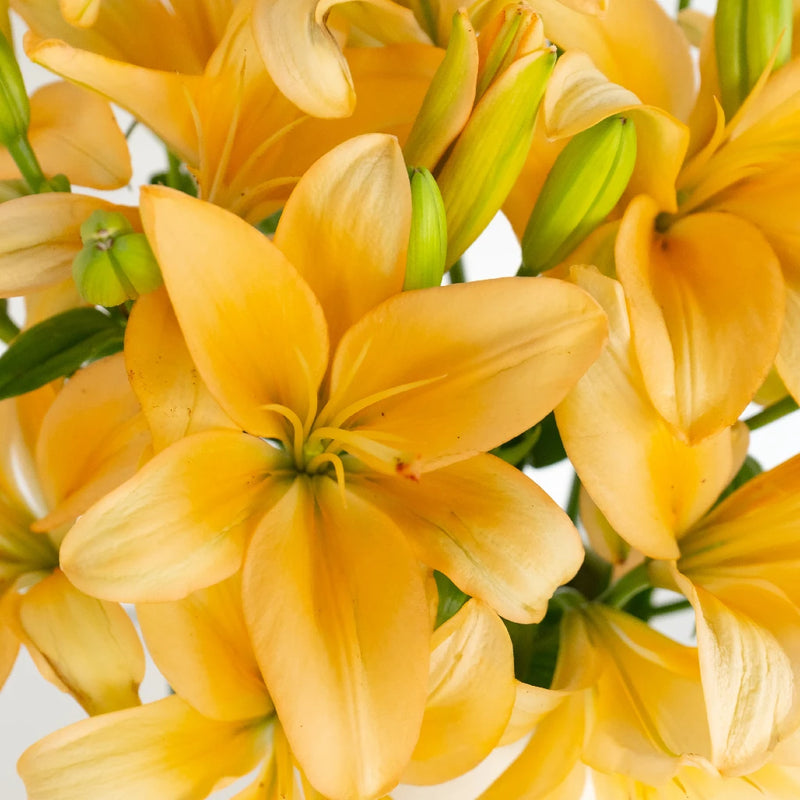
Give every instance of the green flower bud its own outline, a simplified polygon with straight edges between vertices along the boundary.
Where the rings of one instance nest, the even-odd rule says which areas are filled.
[[[144,234],[135,232],[128,219],[119,213],[97,210],[81,225],[81,237],[85,246],[73,261],[73,276],[81,296],[91,304],[112,307],[158,288],[163,282],[159,267]]]
[[[788,62],[791,55],[793,10],[792,0],[719,0],[715,21],[715,42],[722,106],[728,121],[732,118],[754,86],[774,55],[773,70]]]
[[[7,147],[11,146],[21,138],[27,136],[27,132],[30,122],[30,106],[20,69],[11,45],[6,37],[0,32],[0,142]]]
[[[447,233],[445,207],[438,186],[432,174],[426,168],[415,168],[411,176],[412,215],[404,290],[439,286],[445,270],[447,251]]]
[[[628,184],[635,164],[637,148],[635,126],[629,118],[617,115],[606,119],[574,136],[559,155],[546,180],[528,222],[522,241],[522,275],[535,275],[558,264],[567,256],[603,221],[619,200]]]

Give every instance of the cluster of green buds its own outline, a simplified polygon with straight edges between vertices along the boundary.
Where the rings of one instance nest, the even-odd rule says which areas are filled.
[[[404,149],[407,164],[430,172],[441,194],[441,205],[434,195],[433,186],[420,169],[417,180],[414,225],[422,225],[425,232],[413,231],[410,252],[416,264],[410,270],[419,271],[420,241],[430,235],[431,263],[438,257],[442,231],[446,230],[445,270],[453,265],[498,211],[520,173],[531,144],[536,115],[557,56],[544,37],[541,19],[526,2],[510,3],[484,27],[478,38],[466,10],[454,14],[447,51],[430,87]],[[421,220],[423,201],[428,214],[444,214],[445,220]],[[419,277],[410,276],[406,287],[422,285]],[[426,280],[436,280],[432,270]]]
[[[28,131],[30,124],[30,104],[22,76],[13,48],[4,34],[0,31],[0,143],[6,147],[18,166],[28,185],[31,192],[36,193],[52,191],[70,191],[70,185],[66,176],[58,174],[49,179],[45,177],[28,139]]]
[[[620,199],[628,184],[636,161],[637,142],[634,124],[627,116],[615,115],[574,136],[559,155],[545,182],[527,224],[522,240],[522,262],[521,275],[534,275],[557,265],[577,247],[608,215]]]
[[[791,56],[793,11],[793,0],[719,0],[715,21],[715,44],[722,106],[727,120],[732,118],[765,70],[772,64],[772,69],[776,69],[788,62]]]
[[[84,247],[73,260],[73,277],[83,299],[92,304],[113,307],[157,289],[163,282],[160,270],[145,235],[136,232],[127,218],[118,212],[96,210],[82,225],[80,231]]]

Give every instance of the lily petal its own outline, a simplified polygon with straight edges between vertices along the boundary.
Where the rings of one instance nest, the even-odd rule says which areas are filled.
[[[386,135],[372,134],[352,139],[337,147],[314,164],[300,181],[287,202],[274,237],[275,244],[309,284],[324,309],[333,346],[347,329],[381,301],[401,291],[404,279],[411,218],[411,193],[406,167],[397,140]]]
[[[347,489],[343,498],[330,478],[297,477],[286,495],[264,518],[252,539],[245,561],[243,591],[245,613],[258,660],[293,752],[309,780],[324,796],[339,800],[373,797],[394,787],[413,750],[423,713],[428,680],[429,616],[421,570],[394,524],[378,510]]]
[[[138,604],[136,609],[148,649],[159,669],[176,693],[208,718],[231,721],[270,714],[273,708],[255,659],[246,629],[241,600],[241,580],[238,573],[229,579],[209,588],[194,592],[182,600],[172,603]]]
[[[136,229],[141,229],[135,209],[112,205],[98,198],[72,193],[55,192],[27,196],[5,202],[0,205],[0,297],[11,297],[24,294],[71,278],[72,262],[83,246],[80,236],[80,227],[93,211],[100,209],[122,213],[129,219]]]
[[[173,696],[147,705],[83,720],[47,736],[25,751],[18,764],[18,769],[27,787],[29,800],[138,800],[144,797],[204,798],[222,783],[223,779],[245,774],[255,767],[265,751],[267,728],[253,720],[226,722],[206,719],[178,697]]]
[[[87,511],[67,534],[61,548],[61,567],[75,585],[94,596],[128,602],[155,602],[179,599],[197,589],[214,584],[230,576],[241,564],[245,541],[259,517],[282,490],[270,474],[284,465],[283,454],[258,438],[239,433],[211,431],[183,439],[158,454],[132,478]]]
[[[58,394],[45,415],[38,437],[36,457],[40,482],[51,512],[34,526],[34,530],[49,530],[76,518],[99,499],[133,475],[141,464],[150,445],[150,436],[136,398],[129,385],[122,353],[93,363],[75,374]]]
[[[507,278],[402,293],[377,307],[346,333],[336,353],[331,374],[330,402],[321,415],[320,425],[332,419],[359,433],[407,453],[424,470],[430,470],[499,445],[535,424],[559,401],[600,352],[605,336],[605,315],[584,292],[561,281],[547,279]],[[370,463],[370,455],[354,447],[352,451]]]
[[[681,120],[687,117],[694,99],[694,69],[687,40],[678,25],[655,0],[617,0],[609,3],[606,13],[601,16],[588,16],[566,7],[560,0],[537,0],[536,8],[544,20],[546,36],[564,50],[578,49],[587,52],[599,70],[611,81],[627,87],[645,104],[657,106]],[[651,44],[645,51],[641,45],[644,40]]]
[[[189,353],[166,291],[162,288],[139,298],[131,313],[125,333],[125,361],[131,385],[140,403],[153,437],[153,450],[158,452],[179,439],[197,432],[217,428],[237,429],[234,422],[229,418],[214,399],[200,376]]]
[[[65,82],[58,82],[41,87],[31,97],[31,121],[28,138],[46,175],[65,173],[72,183],[99,189],[118,189],[130,181],[132,173],[131,162],[126,140],[108,104],[90,92]],[[9,153],[4,150],[0,152],[0,175],[4,178],[18,178],[19,171]]]
[[[775,744],[798,725],[799,718],[798,703],[800,696],[795,688],[800,670],[796,665],[800,648],[800,611],[773,589],[751,582],[744,591],[739,581],[708,579],[706,587],[675,572],[676,583],[691,602],[696,614],[698,648],[715,765],[727,774],[740,775],[750,772],[764,764]]]
[[[497,744],[510,717],[515,697],[513,650],[508,632],[499,617],[479,600],[470,599],[454,616],[435,631],[432,642],[429,690],[420,736],[410,762],[401,779],[406,783],[429,785],[453,779],[477,765]],[[474,734],[469,736],[464,735],[467,728]]]
[[[423,562],[449,576],[465,593],[479,598],[504,617],[522,623],[538,622],[543,616],[552,593],[575,574],[583,558],[583,549],[576,531],[566,515],[536,484],[518,470],[491,455],[480,455],[456,464],[424,474],[418,482],[377,474],[353,476],[350,483],[352,490],[366,497],[390,514],[416,547]]]
[[[316,402],[316,394],[327,363],[327,335],[322,309],[306,283],[269,239],[247,223],[220,208],[167,188],[143,187],[141,198],[142,217],[146,232],[161,267],[164,280],[192,357],[210,390],[229,415],[250,433],[265,437],[280,436],[286,421],[263,406],[280,403],[295,412],[303,422]]]
[[[143,68],[85,50],[75,49],[64,42],[53,39],[40,39],[29,32],[25,38],[25,50],[30,59],[72,82],[101,94],[108,100],[124,108],[150,128],[165,141],[171,150],[189,163],[196,164],[198,160],[198,144],[195,124],[191,111],[190,99],[200,85],[201,77]]]
[[[762,234],[745,220],[714,212],[694,214],[680,219],[661,235],[654,228],[658,208],[653,200],[641,195],[630,204],[621,223],[616,248],[617,272],[629,302],[635,345],[650,397],[661,414],[691,441],[697,441],[733,424],[766,377],[778,350],[786,294],[777,259]]]
[[[253,10],[253,23],[258,48],[272,78],[283,93],[305,112],[315,117],[332,118],[349,116],[355,108],[356,97],[349,66],[336,40],[325,24],[328,11],[343,0],[257,0]],[[398,28],[407,30],[407,35],[399,38],[406,40],[429,41],[428,37],[417,24],[410,10],[387,0],[367,0],[353,13],[360,14],[362,23],[376,17],[396,42]]]
[[[556,418],[565,448],[592,500],[618,534],[651,558],[675,558],[680,554],[675,540],[707,511],[737,469],[732,431],[725,430],[693,447],[681,441],[652,405],[633,346],[625,297],[620,284],[590,268],[573,268],[573,278],[599,302],[609,316],[609,345],[556,410]]]
[[[35,647],[61,682],[90,715],[94,715],[139,705],[138,687],[144,676],[145,667],[144,652],[134,627],[124,610],[119,605],[91,598],[78,591],[59,570],[34,586],[24,596],[19,606],[20,623],[28,639],[26,643]]]

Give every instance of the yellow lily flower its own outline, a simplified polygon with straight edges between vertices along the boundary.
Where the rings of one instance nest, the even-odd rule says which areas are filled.
[[[102,40],[86,39],[95,29],[77,29],[61,24],[54,13],[43,19],[23,3],[19,10],[34,31],[26,40],[27,53],[36,61],[71,81],[93,89],[124,108],[154,131],[189,167],[198,181],[200,196],[255,223],[281,208],[299,177],[316,159],[346,138],[375,130],[406,137],[443,52],[436,48],[419,44],[400,44],[388,47],[347,48],[347,63],[360,99],[356,112],[348,119],[330,120],[310,118],[280,92],[256,54],[251,1],[237,4],[220,3],[213,16],[215,24],[196,39],[204,41],[204,60],[190,67],[178,51],[173,57],[167,44],[158,62],[125,47],[159,27],[147,12],[136,18],[135,8],[144,3],[125,4],[125,20],[130,4],[132,30],[120,22],[110,7]],[[172,25],[198,25],[193,4],[173,4]]]
[[[58,568],[58,549],[66,526],[97,499],[136,471],[148,439],[136,401],[129,388],[120,355],[96,363],[75,375],[56,396],[51,386],[0,404],[5,450],[0,479],[0,635],[0,675],[4,680],[15,660],[19,642],[26,646],[43,676],[76,699],[92,715],[139,704],[137,688],[144,675],[144,654],[132,623],[119,605],[87,596],[74,587]]]
[[[680,440],[651,404],[631,340],[626,304],[620,285],[610,279],[585,269],[575,271],[576,278],[609,312],[611,345],[555,412],[566,450],[590,496],[619,535],[656,561],[649,568],[659,583],[684,593],[695,608],[701,673],[706,698],[715,766],[731,775],[747,774],[762,765],[777,741],[797,727],[800,696],[797,692],[798,636],[800,632],[800,600],[788,576],[793,573],[796,556],[788,541],[795,535],[797,464],[792,461],[742,488],[712,512],[708,510],[738,470],[746,454],[747,440],[745,428],[726,429],[693,447]]]
[[[244,564],[244,607],[256,653],[292,749],[317,789],[332,797],[374,796],[396,782],[415,745],[426,695],[429,615],[417,559],[450,575],[459,586],[510,619],[539,619],[553,590],[573,574],[581,558],[580,542],[566,516],[525,475],[483,452],[527,428],[545,414],[596,356],[604,339],[603,315],[582,291],[561,282],[515,279],[395,294],[402,287],[410,210],[409,184],[399,147],[391,137],[372,135],[349,141],[322,159],[306,174],[287,204],[273,242],[235,217],[210,204],[154,186],[142,191],[144,222],[192,358],[210,391],[243,433],[215,429],[181,439],[158,454],[133,479],[85,513],[62,546],[62,565],[77,585],[107,599],[167,600],[222,580]]]
[[[191,796],[198,800],[261,764],[253,781],[236,795],[236,800],[301,800],[325,800],[299,769],[263,680],[249,638],[241,601],[241,575],[237,573],[226,581],[175,602],[137,605],[137,614],[150,653],[175,695],[125,712],[111,713],[80,722],[39,741],[24,754],[18,766],[32,800],[104,800],[110,791],[120,798]],[[501,736],[514,700],[513,663],[510,641],[501,620],[478,601],[470,600],[454,617],[439,628],[433,638],[429,696],[419,742],[410,769],[418,778],[457,774],[483,758]],[[462,741],[463,725],[477,710],[488,730],[480,733],[481,744]]]

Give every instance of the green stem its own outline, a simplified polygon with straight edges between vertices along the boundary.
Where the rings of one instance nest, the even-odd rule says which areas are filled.
[[[616,608],[621,608],[639,593],[651,587],[648,572],[648,563],[644,562],[624,575],[598,598],[598,602]]]
[[[13,321],[9,318],[7,311],[7,300],[3,299],[0,302],[0,340],[6,343],[10,343],[19,333],[19,329]]]
[[[751,431],[765,426],[770,423],[779,419],[798,409],[798,404],[790,395],[773,404],[765,408],[760,412],[743,421]]]
[[[690,4],[691,4],[691,0],[679,0],[679,11],[684,9],[689,8]]]
[[[36,156],[26,136],[21,136],[16,140],[8,145],[8,149],[21,173],[25,180],[28,184],[32,192],[38,193],[46,180]]]
[[[652,607],[648,612],[648,619],[658,616],[661,616],[691,608],[691,604],[687,599],[676,601],[659,606]]]
[[[461,283],[466,282],[466,276],[462,259],[458,259],[451,267],[449,271],[450,279],[452,284]]]
[[[167,185],[172,188],[180,189],[182,185],[181,160],[170,151],[167,150],[168,162]]]
[[[139,124],[138,120],[134,119],[130,124],[126,130],[124,135],[126,139],[129,139],[133,132]]]
[[[579,513],[579,499],[581,484],[579,477],[576,472],[573,478],[567,503],[566,512],[574,524],[577,525]]]

